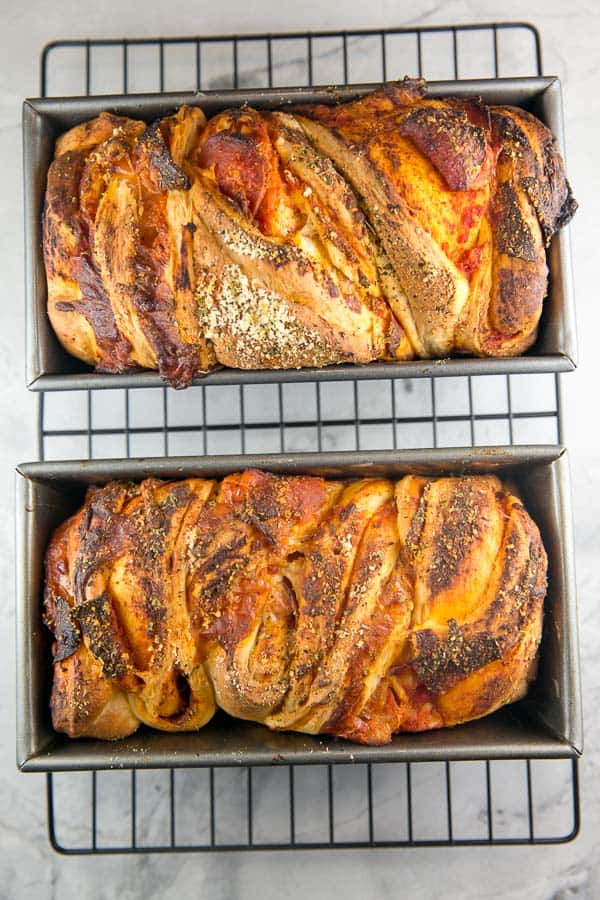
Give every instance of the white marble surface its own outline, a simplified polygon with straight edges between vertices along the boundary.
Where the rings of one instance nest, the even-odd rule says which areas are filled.
[[[398,5],[378,0],[368,5],[321,0],[320,4],[279,4],[274,19],[271,4],[260,0],[253,7],[229,0],[211,6],[178,0],[167,3],[107,0],[95,5],[33,0],[26,5],[7,0],[2,5],[0,96],[0,193],[3,209],[0,225],[3,300],[0,346],[4,363],[0,388],[3,434],[0,450],[3,467],[0,573],[4,590],[4,614],[1,619],[0,706],[3,739],[0,754],[0,897],[168,898],[198,896],[215,898],[328,896],[342,892],[349,898],[382,898],[394,896],[484,898],[594,898],[600,896],[600,872],[596,836],[600,828],[598,724],[594,714],[600,687],[600,673],[594,630],[598,623],[596,599],[600,585],[596,567],[600,537],[596,510],[600,501],[600,469],[594,339],[600,328],[600,313],[596,304],[599,176],[596,160],[599,141],[599,69],[596,51],[600,14],[594,3],[531,2],[526,8],[512,0],[501,5],[504,20],[527,18],[541,28],[545,72],[562,76],[565,92],[568,168],[581,207],[572,228],[581,365],[565,379],[565,429],[572,460],[586,724],[586,752],[581,766],[583,827],[579,839],[563,847],[307,852],[123,858],[63,858],[54,854],[47,843],[44,778],[17,774],[14,762],[14,660],[12,468],[17,461],[36,457],[35,400],[23,387],[23,296],[19,118],[21,98],[38,93],[38,58],[41,47],[52,38],[213,33],[491,21],[499,16],[496,3],[413,3],[411,18],[404,18]],[[522,793],[513,788],[520,773],[498,768],[497,828],[518,828],[522,820]],[[364,820],[359,771],[350,785],[340,785],[340,825],[346,837],[361,836]],[[546,785],[544,806],[538,811],[546,825],[560,820],[562,767],[558,765],[554,773],[544,770],[543,778],[556,778],[556,784]],[[160,840],[160,806],[164,798],[159,781],[147,793],[146,840]],[[265,793],[258,785],[259,833],[269,838],[275,817],[260,804]],[[477,789],[472,787],[473,803],[465,808],[464,828],[477,828]],[[48,448],[53,455],[79,456],[75,443]],[[437,771],[424,772],[421,789],[435,793]],[[70,779],[65,789],[74,805],[76,791],[89,788]],[[109,842],[118,838],[119,823],[112,822],[102,837]],[[398,787],[384,787],[388,816]],[[292,440],[310,446],[311,436],[301,429]],[[372,433],[373,446],[384,446],[390,436]],[[343,446],[347,436],[332,432],[332,446]],[[469,786],[477,784],[477,771],[462,774]],[[461,403],[447,387],[443,403]],[[93,414],[115,417],[115,410],[100,407]],[[193,790],[193,780],[181,783],[178,789]],[[151,443],[141,444],[137,452],[151,452]],[[258,436],[266,450],[271,436]],[[67,415],[77,417],[76,401]],[[225,786],[217,796],[227,803]]]

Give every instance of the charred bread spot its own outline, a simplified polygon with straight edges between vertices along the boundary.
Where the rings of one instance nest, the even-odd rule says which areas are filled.
[[[97,365],[98,371],[113,372],[123,371],[132,365],[131,354],[131,345],[118,329],[113,309],[100,277],[87,255],[72,257],[70,263],[71,275],[78,284],[82,295],[77,304],[77,311],[82,313],[92,327],[102,356]]]
[[[475,541],[479,536],[487,518],[488,500],[485,491],[473,484],[472,479],[457,479],[451,499],[445,509],[444,514],[439,520],[438,527],[431,540],[431,559],[428,576],[428,583],[432,594],[434,595],[450,587],[460,572],[462,564],[469,554]]]
[[[74,229],[76,241],[80,237],[79,228],[79,188],[86,160],[84,152],[70,150],[54,160],[49,167],[44,214],[45,238],[44,247],[45,264],[54,272],[52,265],[56,251],[59,250],[66,255],[59,258],[64,262],[67,252],[60,239],[56,225],[61,221]]]
[[[175,190],[187,190],[190,186],[190,180],[186,174],[173,160],[160,130],[155,126],[145,130],[138,141],[137,151],[140,156],[148,155],[149,169],[155,179],[158,189],[162,191]]]
[[[73,574],[73,585],[75,600],[79,606],[85,601],[87,584],[94,571],[105,563],[111,561],[123,552],[132,527],[120,513],[127,496],[127,488],[123,483],[113,482],[103,489],[94,491],[88,497],[86,514],[82,518],[79,528],[80,543]]]
[[[179,247],[179,258],[176,262],[175,273],[175,289],[183,291],[193,291],[193,286],[190,277],[190,271],[193,271],[193,245],[191,239],[192,231],[187,227],[189,226],[184,224]]]
[[[192,696],[192,691],[188,675],[179,669],[176,669],[176,689],[181,701],[182,708],[184,711],[189,708]],[[174,715],[181,715],[181,712]]]
[[[551,133],[540,121],[522,109],[503,108],[501,112],[492,110],[493,135],[501,148],[499,160],[514,163],[516,182],[524,188],[536,213],[546,246],[555,232],[572,218],[578,206],[564,173],[564,163]]]
[[[537,255],[535,243],[532,233],[524,218],[515,189],[511,184],[505,182],[499,184],[492,205],[492,216],[494,224],[494,237],[496,250],[511,257],[533,262],[537,259]]]
[[[68,603],[60,595],[52,598],[53,613],[52,618],[45,616],[43,621],[53,630],[56,640],[53,650],[53,662],[59,662],[71,656],[77,649],[81,640],[81,631],[73,611]]]
[[[182,340],[175,319],[173,294],[162,278],[153,253],[138,242],[136,246],[136,257],[134,262],[136,279],[131,291],[131,302],[140,315],[145,335],[156,354],[159,372],[166,382],[175,388],[182,388],[190,383],[198,366],[199,348],[197,344],[189,344]],[[184,231],[176,265],[174,286],[176,290],[191,290],[188,268],[188,232]]]
[[[531,267],[522,267],[512,266],[511,268],[501,267],[497,273],[497,289],[494,293],[491,311],[492,325],[497,331],[509,335],[528,328],[530,321],[536,323],[541,312],[546,286],[545,272],[537,270],[531,271]]]
[[[563,190],[557,188],[555,178],[551,177],[542,181],[535,177],[522,177],[522,184],[535,210],[542,229],[545,245],[549,246],[550,240],[555,233],[570,222],[578,208],[578,203],[573,196],[571,187],[568,181],[561,177],[559,183]],[[552,166],[556,165],[556,149],[546,147],[552,161]]]
[[[302,582],[302,591],[304,602],[303,614],[312,617],[316,617],[329,614],[335,605],[336,590],[341,582],[344,570],[344,563],[338,558],[331,559],[324,556],[320,551],[313,550],[307,554],[305,568],[308,570]]]
[[[226,565],[230,565],[240,558],[247,563],[249,556],[237,552],[247,547],[248,542],[246,535],[229,541],[224,545],[219,547],[206,561],[198,571],[203,575],[212,574]]]
[[[424,484],[416,511],[412,518],[405,542],[404,549],[405,560],[414,575],[414,567],[424,526],[429,493],[431,486],[431,482]]]
[[[411,666],[427,689],[435,694],[440,694],[448,690],[469,674],[483,668],[489,663],[501,658],[502,654],[500,643],[494,635],[483,632],[468,637],[454,619],[449,619],[447,637],[442,640],[430,630],[417,631],[414,636],[418,654],[412,662]]]
[[[512,145],[516,150],[525,143],[525,137],[522,130],[512,116],[507,115],[505,111],[502,112],[492,109],[491,119],[492,127],[492,135],[494,140],[501,152],[510,153],[509,148],[503,148],[502,144]]]
[[[77,615],[82,634],[87,638],[91,652],[103,664],[103,671],[106,677],[118,679],[126,675],[131,669],[128,649],[108,594],[104,593],[98,597],[80,603],[77,608]]]
[[[554,223],[554,232],[558,231],[569,223],[577,211],[579,204],[573,195],[570,183],[566,181],[567,195],[558,213]],[[547,244],[552,235],[547,232],[546,237]]]
[[[400,121],[398,132],[411,140],[430,161],[452,191],[463,191],[468,189],[479,173],[486,156],[486,133],[480,128],[472,124],[463,110],[448,108],[422,107],[411,111]]]

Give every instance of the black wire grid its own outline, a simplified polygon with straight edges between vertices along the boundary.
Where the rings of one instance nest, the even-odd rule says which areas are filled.
[[[566,760],[493,760],[480,762],[214,768],[50,774],[46,777],[50,842],[56,850],[70,854],[127,852],[560,843],[574,838],[579,828],[577,763]],[[193,387],[181,392],[161,388],[40,394],[39,451],[40,459],[360,449],[562,442],[558,375],[515,375],[325,383]],[[542,74],[540,35],[530,25],[519,23],[363,31],[126,40],[57,41],[45,47],[40,63],[43,96],[367,82],[418,74],[433,80]]]

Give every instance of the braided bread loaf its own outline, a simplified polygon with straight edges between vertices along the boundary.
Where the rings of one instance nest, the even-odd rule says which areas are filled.
[[[73,737],[117,738],[133,733],[141,723],[170,732],[202,728],[218,707],[236,717],[264,723],[271,728],[331,734],[368,744],[386,743],[395,732],[427,730],[475,719],[523,696],[534,671],[541,629],[547,562],[539,532],[520,501],[494,476],[430,478],[407,476],[396,483],[378,478],[344,482],[301,476],[283,477],[252,470],[216,482],[195,478],[168,483],[150,479],[139,484],[113,483],[89,491],[84,506],[55,532],[46,555],[45,619],[54,633],[54,680],[51,703],[54,728]]]
[[[571,218],[576,208],[553,137],[541,122],[519,108],[487,107],[478,101],[427,99],[423,80],[389,84],[358,101],[337,106],[309,106],[286,112],[259,112],[247,107],[220,113],[207,122],[200,109],[187,107],[149,127],[142,122],[105,113],[60,137],[48,176],[44,221],[44,254],[48,285],[48,313],[59,340],[68,351],[102,371],[122,372],[131,367],[157,368],[167,382],[179,387],[218,364],[242,368],[281,368],[449,356],[452,352],[497,356],[519,355],[534,343],[547,285],[546,248],[554,232]]]

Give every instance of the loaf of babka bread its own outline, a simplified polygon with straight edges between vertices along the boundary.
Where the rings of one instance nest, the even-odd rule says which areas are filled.
[[[268,728],[330,734],[367,744],[388,743],[394,733],[451,726],[483,716],[523,696],[535,671],[546,585],[547,560],[539,531],[517,496],[494,475],[337,481],[307,476],[282,476],[251,470],[216,481],[194,478],[166,483],[151,478],[139,484],[114,482],[88,492],[83,507],[54,532],[46,556],[45,621],[54,633],[54,679],[51,698],[53,728],[74,737],[119,738],[133,733],[141,723],[169,732],[201,729],[220,707],[232,716],[265,724]]]
[[[428,99],[423,80],[390,83],[355,102],[329,106],[316,105],[271,112],[244,107],[219,113],[208,122],[199,107],[186,107],[152,125],[106,113],[60,136],[48,175],[44,216],[44,252],[48,289],[48,313],[57,336],[68,351],[103,372],[122,372],[134,367],[158,369],[166,382],[180,388],[217,365],[265,369],[442,357],[457,353],[485,356],[513,356],[523,353],[535,340],[547,284],[546,249],[554,232],[571,219],[576,208],[552,134],[541,122],[522,109],[487,106],[476,99]]]

